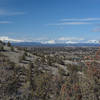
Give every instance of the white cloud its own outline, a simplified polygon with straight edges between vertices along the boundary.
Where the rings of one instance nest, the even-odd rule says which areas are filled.
[[[16,42],[25,42],[23,40],[13,39],[6,36],[1,36],[0,39],[1,41],[5,41]]]
[[[68,19],[61,19],[60,22],[51,24],[47,24],[53,26],[53,25],[57,26],[66,25],[81,25],[94,24],[92,21],[100,21],[100,18],[68,18],[70,19],[66,18]]]
[[[55,40],[49,40],[47,41],[42,42],[40,43],[47,44],[55,44],[56,43]]]
[[[87,43],[99,43],[99,41],[97,40],[88,40]]]
[[[67,40],[66,45],[68,43],[73,44],[78,43],[80,42],[68,41]]]
[[[59,39],[58,37],[58,42],[61,43],[73,43],[71,44],[76,43],[82,43],[85,39],[84,38],[72,37],[60,37]]]
[[[99,40],[87,40],[82,38],[74,37],[63,37],[57,38],[53,40],[53,39],[50,40],[46,38],[42,39],[44,38],[39,38],[31,40],[30,41],[24,38],[22,41],[22,39],[18,39],[10,38],[7,36],[0,36],[0,40],[7,42],[7,41],[14,42],[39,42],[43,44],[53,44],[60,43],[64,43],[68,44],[68,43],[72,44],[79,43],[99,43]]]
[[[83,25],[87,24],[91,24],[93,23],[85,22],[64,22],[60,23],[52,24],[47,24],[53,26],[54,24],[54,26],[67,25]]]
[[[0,24],[9,24],[13,22],[10,21],[0,21]]]
[[[81,38],[71,37],[61,37],[57,40],[64,41],[74,41],[72,40],[76,41],[80,41],[85,39]]]
[[[24,12],[12,11],[8,11],[3,9],[0,9],[0,16],[9,16],[22,15],[26,13]]]
[[[72,19],[74,18],[70,19],[66,18],[68,19],[63,19],[60,21],[99,21],[100,19],[100,18],[76,18]]]

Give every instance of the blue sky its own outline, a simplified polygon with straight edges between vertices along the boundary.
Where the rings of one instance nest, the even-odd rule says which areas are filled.
[[[85,41],[96,40],[100,40],[100,0],[0,0],[0,37],[2,38],[6,37],[6,39],[8,38],[9,40],[14,39],[18,40],[31,41],[38,41],[47,43],[62,42],[77,42],[81,41],[81,42]]]

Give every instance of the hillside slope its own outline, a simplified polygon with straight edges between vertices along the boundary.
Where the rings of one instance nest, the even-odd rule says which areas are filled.
[[[0,42],[0,100],[100,100],[100,63],[99,65],[100,56],[99,58],[100,53],[98,49],[99,48],[47,48],[40,48],[42,47],[36,48],[18,47],[14,47],[9,43],[6,44],[2,42]]]

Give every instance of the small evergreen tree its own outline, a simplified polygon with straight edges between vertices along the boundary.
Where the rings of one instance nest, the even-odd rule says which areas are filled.
[[[11,44],[8,40],[7,46],[10,47],[11,45]]]
[[[11,47],[11,51],[14,51],[14,47],[12,45]]]
[[[4,47],[2,45],[0,48],[1,51],[4,51]]]

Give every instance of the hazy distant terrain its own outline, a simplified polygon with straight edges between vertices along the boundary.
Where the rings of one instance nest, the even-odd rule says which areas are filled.
[[[38,42],[19,42],[17,43],[12,43],[12,45],[17,46],[42,46],[53,47],[57,46],[55,47],[59,46],[57,47],[61,46],[60,47],[68,46],[69,47],[70,46],[81,47],[85,46],[83,47],[88,46],[90,47],[95,46],[100,46],[100,44],[98,43],[60,43],[48,44],[49,43],[45,44]]]

